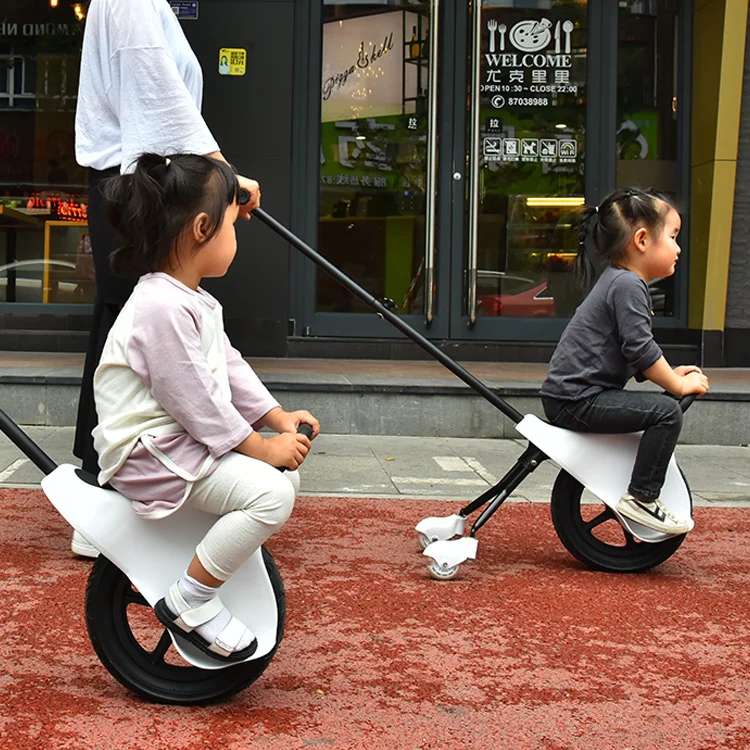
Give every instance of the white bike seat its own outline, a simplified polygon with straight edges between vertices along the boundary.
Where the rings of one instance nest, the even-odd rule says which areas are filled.
[[[553,426],[533,415],[527,415],[515,427],[520,433],[613,510],[621,496],[627,492],[637,451],[642,433],[612,434],[600,434],[576,432]],[[673,455],[670,461],[665,481],[660,498],[667,508],[680,518],[691,518],[691,505],[689,492]],[[636,537],[645,542],[661,542],[670,536],[624,518],[617,513],[618,520]],[[691,520],[691,530],[695,523]]]

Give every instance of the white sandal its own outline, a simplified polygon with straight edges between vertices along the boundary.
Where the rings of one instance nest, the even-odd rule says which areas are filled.
[[[169,590],[169,599],[178,609],[178,613],[174,614],[164,598],[157,602],[154,608],[155,615],[165,627],[184,638],[208,655],[223,661],[233,662],[247,660],[257,649],[257,640],[250,630],[237,618],[233,616],[227,625],[211,643],[197,633],[194,629],[208,622],[224,610],[224,605],[217,596],[195,608],[188,605],[175,582]],[[252,637],[252,642],[246,647],[238,651],[238,646],[248,632]]]

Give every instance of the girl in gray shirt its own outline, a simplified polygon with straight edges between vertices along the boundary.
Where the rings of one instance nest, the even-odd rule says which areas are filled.
[[[566,328],[550,362],[549,371],[541,391],[546,416],[553,425],[577,431],[607,433],[643,432],[628,490],[615,508],[622,516],[664,533],[679,534],[688,532],[688,520],[675,517],[658,499],[682,425],[682,412],[678,402],[668,394],[623,390],[631,377],[650,380],[678,398],[693,393],[701,395],[708,390],[708,380],[697,366],[670,367],[653,337],[651,301],[647,282],[673,274],[681,251],[677,241],[682,219],[667,196],[632,188],[613,192],[598,207],[584,209],[575,271],[584,288],[590,287],[596,271],[586,251],[586,240],[590,235],[597,255],[607,265]]]

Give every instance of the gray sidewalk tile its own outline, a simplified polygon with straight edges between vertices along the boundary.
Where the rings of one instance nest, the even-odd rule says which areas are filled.
[[[313,444],[313,448],[301,471],[303,493],[310,495],[323,494],[368,497],[434,498],[456,503],[458,507],[476,497],[508,471],[525,450],[525,440],[409,437],[375,435],[323,434]],[[677,457],[693,493],[696,505],[750,506],[750,448],[733,446],[680,445],[677,449]],[[0,485],[38,485],[42,474],[10,441],[0,438]],[[55,462],[79,464],[72,454],[74,427],[48,427],[39,425],[26,427],[26,431]],[[559,468],[551,462],[545,462],[512,493],[511,501],[548,503]]]

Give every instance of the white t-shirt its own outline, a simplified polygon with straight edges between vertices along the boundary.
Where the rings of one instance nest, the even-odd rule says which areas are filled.
[[[141,153],[151,152],[159,154],[184,153],[205,154],[220,150],[201,114],[203,78],[200,66],[167,0],[92,0],[88,10],[83,43],[76,120],[76,157],[80,165],[101,170],[119,166],[122,172],[131,171],[133,163]]]

